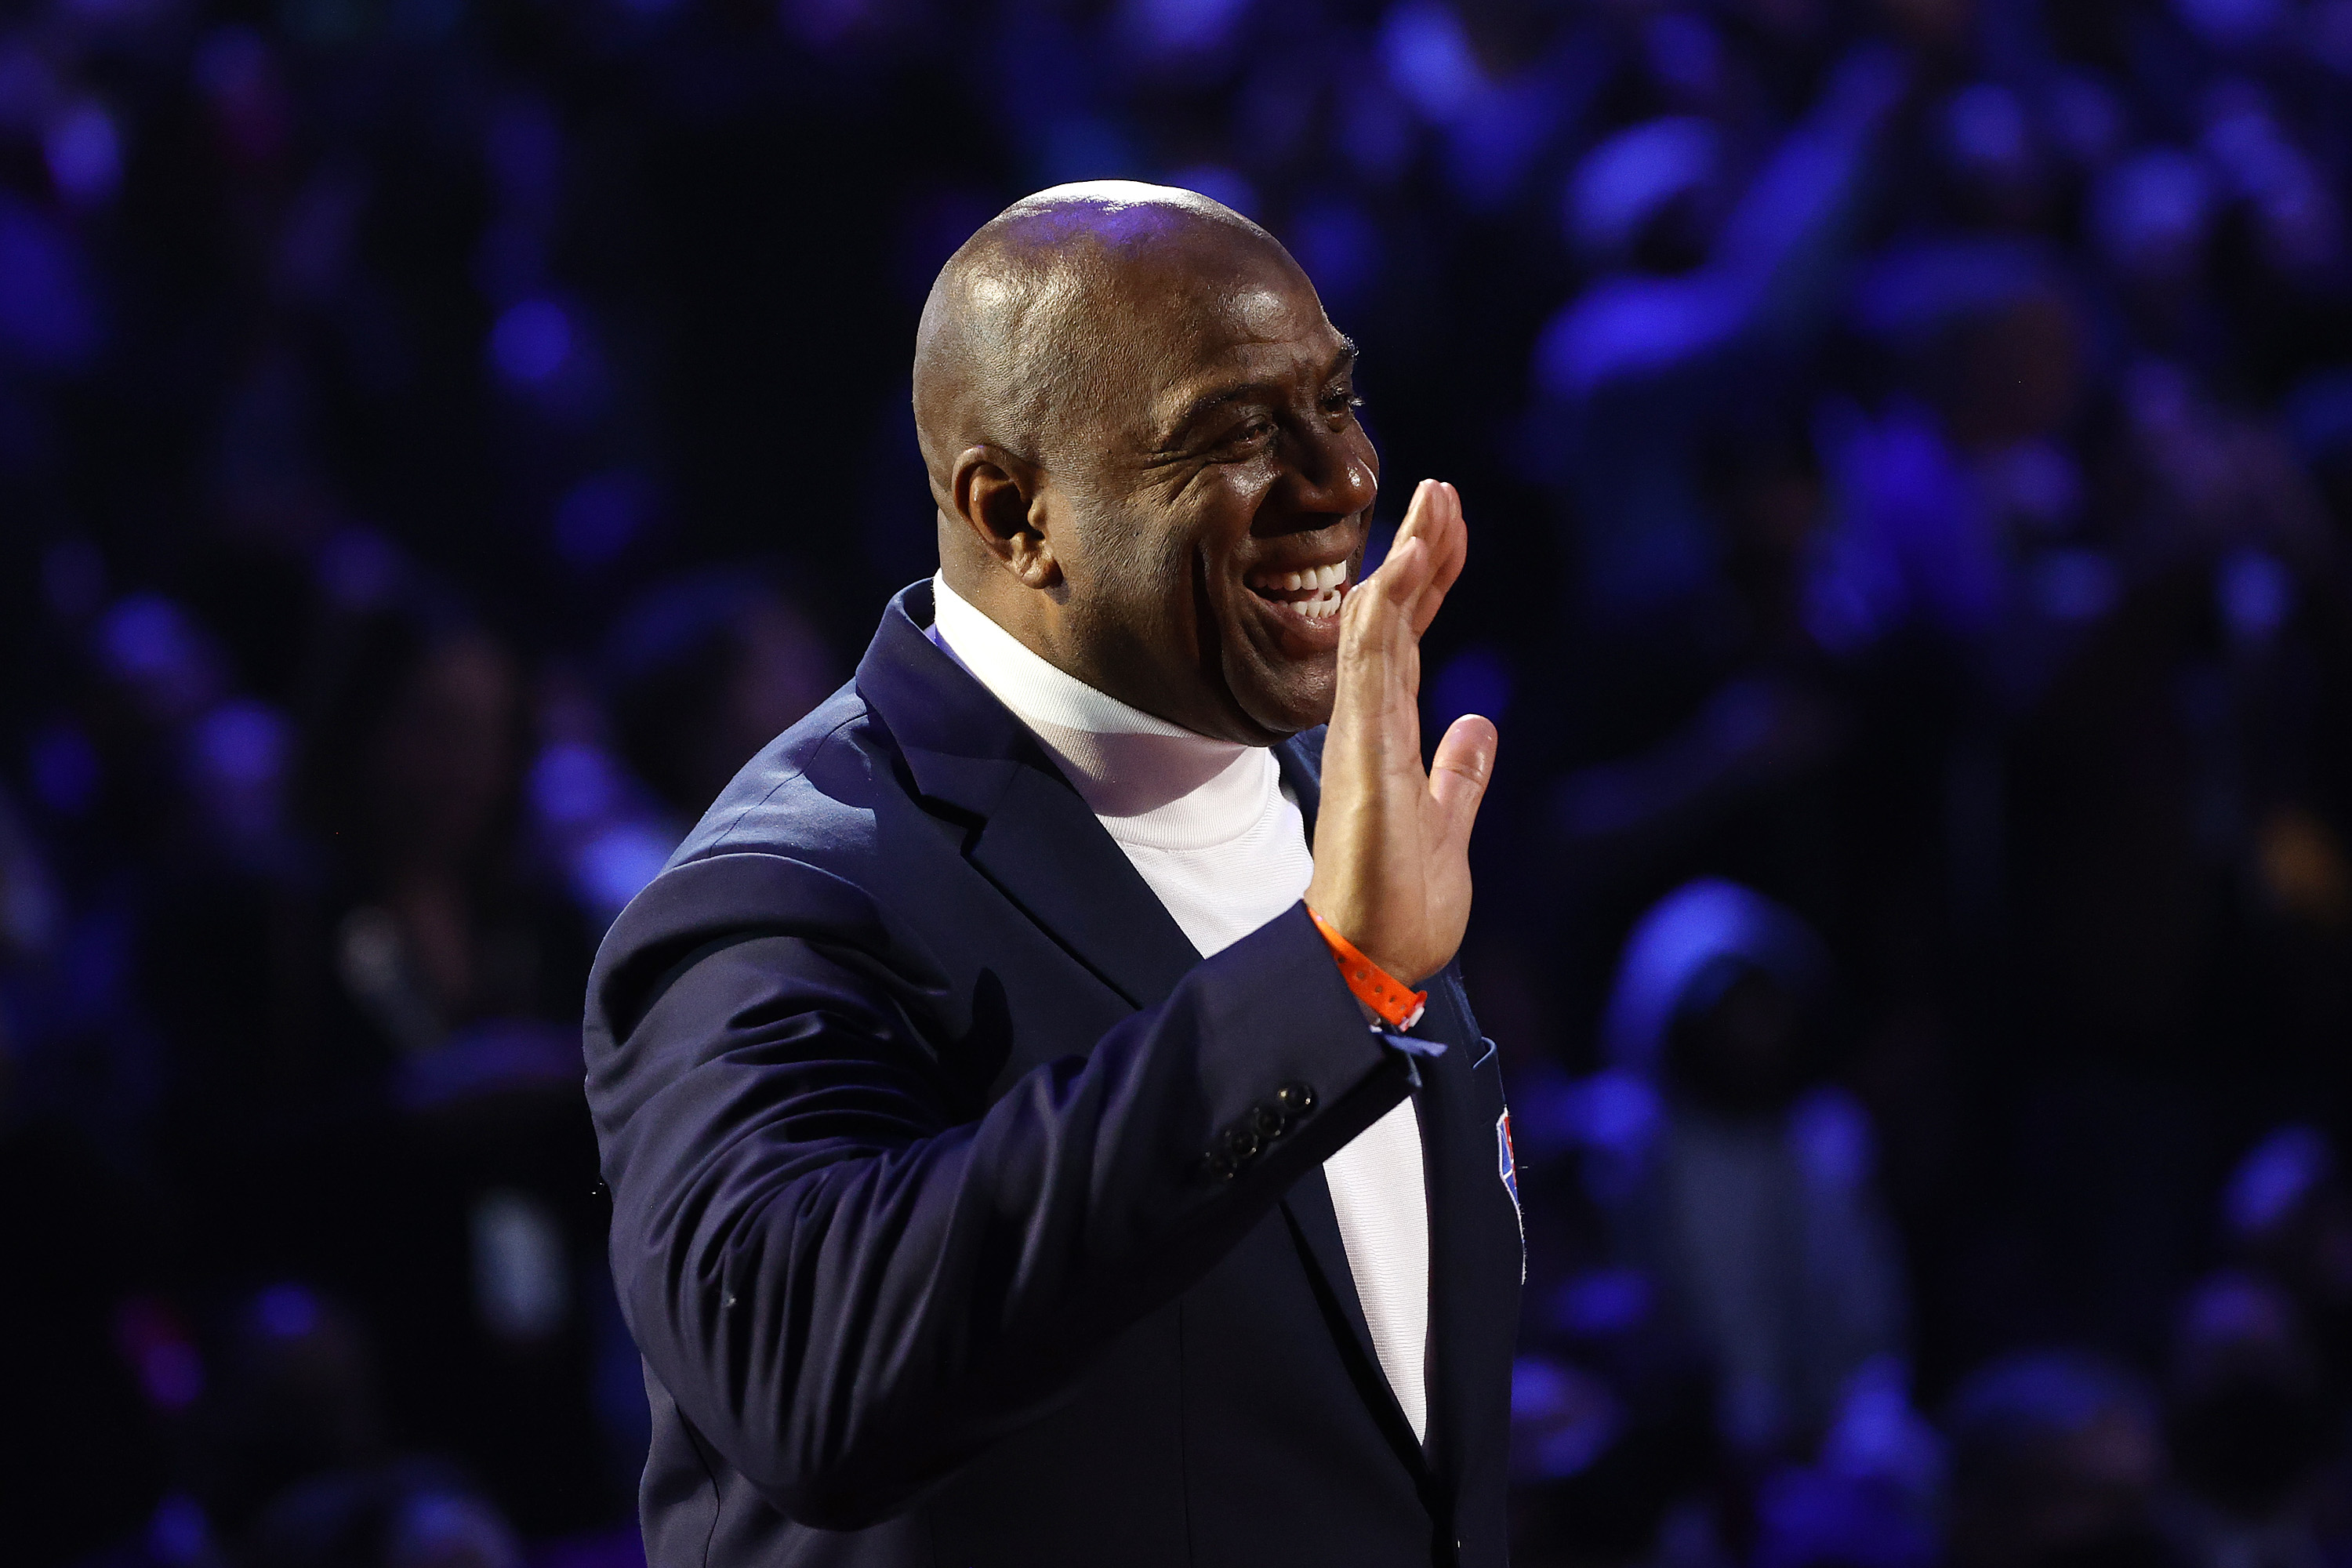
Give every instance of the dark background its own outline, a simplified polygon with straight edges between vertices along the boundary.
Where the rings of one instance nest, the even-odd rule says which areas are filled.
[[[2338,1165],[2352,1019],[2352,0],[1013,0],[53,1],[0,21],[0,1542],[23,1563],[627,1564],[644,1397],[600,1257],[604,1208],[577,1080],[580,988],[598,935],[737,763],[847,674],[888,593],[931,569],[931,521],[906,399],[914,319],[939,263],[1011,198],[1075,177],[1168,179],[1229,200],[1290,245],[1352,336],[1392,499],[1426,473],[1460,484],[1477,551],[1430,643],[1429,718],[1486,711],[1505,734],[1465,965],[1508,1068],[1531,1260],[1516,1405],[1519,1558],[1533,1565],[2323,1564],[2352,1561],[2352,1197]]]

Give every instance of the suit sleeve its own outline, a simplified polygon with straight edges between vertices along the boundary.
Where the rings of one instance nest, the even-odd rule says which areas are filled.
[[[1194,968],[1163,1005],[1131,1015],[1091,1049],[1031,1071],[975,1120],[958,1120],[938,1052],[870,955],[810,930],[737,932],[691,951],[625,1028],[591,1012],[589,1085],[614,1205],[611,1258],[628,1320],[649,1365],[704,1439],[790,1518],[822,1528],[857,1528],[898,1512],[992,1436],[1037,1414],[1085,1371],[1094,1350],[1197,1279],[1298,1179],[1404,1097],[1407,1068],[1369,1031],[1301,905]],[[1289,1117],[1230,1176],[1211,1169],[1208,1154],[1291,1084],[1310,1088],[1313,1109]]]

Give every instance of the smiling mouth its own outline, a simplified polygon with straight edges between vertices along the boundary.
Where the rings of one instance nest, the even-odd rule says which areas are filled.
[[[1343,561],[1296,571],[1252,573],[1245,580],[1247,587],[1261,599],[1287,608],[1309,620],[1323,621],[1337,616],[1344,596],[1353,587],[1350,562]]]

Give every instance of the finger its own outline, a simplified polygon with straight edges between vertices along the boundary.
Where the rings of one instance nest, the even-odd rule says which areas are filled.
[[[1404,517],[1390,542],[1388,556],[1392,559],[1398,550],[1410,540],[1425,536],[1430,525],[1432,510],[1438,500],[1434,481],[1424,479],[1417,484],[1409,500]]]
[[[1380,570],[1342,601],[1334,725],[1352,727],[1354,720],[1386,704],[1400,657],[1410,638],[1410,606],[1428,575],[1431,565],[1427,545],[1416,536],[1391,549]]]
[[[1427,536],[1418,532],[1408,538],[1401,533],[1399,542],[1391,548],[1381,568],[1363,584],[1373,603],[1367,610],[1391,613],[1409,620],[1435,571],[1435,560]],[[1360,590],[1347,596],[1351,600],[1364,593]]]
[[[1432,763],[1429,790],[1440,811],[1442,838],[1450,846],[1465,842],[1490,780],[1499,742],[1496,726],[1486,717],[1472,714],[1456,719],[1440,742]]]
[[[1433,522],[1424,536],[1431,546],[1433,564],[1431,582],[1412,608],[1414,635],[1425,634],[1466,562],[1467,531],[1457,489],[1448,482],[1436,485],[1440,499],[1433,507]]]
[[[1449,500],[1448,549],[1442,554],[1437,578],[1442,588],[1449,588],[1459,576],[1466,560],[1469,535],[1465,511],[1457,488],[1449,482],[1444,486]]]

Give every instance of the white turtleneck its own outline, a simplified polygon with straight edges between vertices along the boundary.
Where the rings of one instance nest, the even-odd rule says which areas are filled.
[[[1281,914],[1305,895],[1313,869],[1301,814],[1283,786],[1272,749],[1213,740],[1169,723],[1084,684],[1046,660],[935,578],[931,640],[961,663],[1035,735],[1202,955],[1215,952]],[[1421,1134],[1412,1102],[1408,1099],[1332,1157],[1324,1166],[1341,1236],[1380,1363],[1417,1437],[1425,1437],[1429,1238]]]

